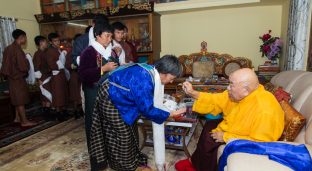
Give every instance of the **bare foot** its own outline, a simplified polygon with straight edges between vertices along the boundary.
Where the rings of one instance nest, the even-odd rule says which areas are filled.
[[[21,121],[20,117],[16,112],[15,117],[15,118],[13,122],[16,123],[20,123]]]
[[[20,123],[20,120],[16,119],[12,122],[16,123]]]
[[[37,124],[36,122],[27,121],[20,124],[22,125],[20,126],[25,127],[29,127],[33,126]]]

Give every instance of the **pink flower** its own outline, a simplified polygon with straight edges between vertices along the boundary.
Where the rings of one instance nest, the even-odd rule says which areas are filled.
[[[272,36],[268,33],[269,34],[265,34],[262,36],[262,40],[265,41],[269,40],[271,37]]]
[[[258,38],[261,39],[263,43],[262,44],[260,47],[260,52],[262,52],[262,57],[265,56],[269,59],[275,59],[279,57],[279,53],[281,52],[282,44],[282,40],[278,37],[273,37],[270,35],[271,31],[270,29],[268,32],[269,33],[264,34]]]
[[[265,54],[267,54],[270,49],[270,45],[264,45],[262,49]]]
[[[276,38],[275,42],[274,42],[277,46],[281,47],[283,43],[281,39],[280,38]]]

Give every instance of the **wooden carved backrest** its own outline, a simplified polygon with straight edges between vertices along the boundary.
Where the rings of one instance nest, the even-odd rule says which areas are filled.
[[[200,53],[193,53],[189,55],[180,55],[179,60],[182,64],[184,68],[184,76],[191,76],[192,74],[193,69],[192,67],[194,62],[201,61],[199,62],[212,61],[214,62],[215,69],[215,73],[219,75],[223,74],[223,67],[226,62],[234,60],[239,62],[243,68],[252,68],[252,61],[247,58],[242,57],[238,57],[234,58],[234,57],[228,54],[220,54],[211,52],[207,52],[207,48],[206,42],[202,42],[201,47],[202,45],[202,49]]]
[[[207,61],[213,61],[215,65],[215,73],[218,74],[222,74],[222,70],[224,63],[233,59],[232,55],[224,54],[221,55],[217,53],[204,53],[206,54],[200,53],[192,53],[194,54],[187,55],[183,55],[179,57],[179,61],[181,62],[184,67],[184,74],[185,76],[189,76],[192,75],[193,68],[192,67],[194,62],[198,61],[202,62]]]
[[[243,68],[252,68],[253,67],[252,64],[251,60],[247,58],[243,57],[235,57],[234,60],[239,62]]]

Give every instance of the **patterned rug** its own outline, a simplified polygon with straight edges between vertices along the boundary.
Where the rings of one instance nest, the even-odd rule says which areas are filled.
[[[8,146],[0,149],[0,171],[33,171],[37,170],[44,171],[88,171],[90,170],[86,145],[83,119],[75,120],[71,119],[26,138]],[[177,161],[186,157],[183,151],[171,150],[166,150],[166,165],[167,171],[174,171],[174,163]],[[196,131],[188,147],[191,155],[195,149],[202,127],[198,124]],[[144,147],[142,151],[149,156],[149,166],[156,170],[154,162],[153,147]],[[110,171],[112,169],[106,169],[106,171]]]
[[[0,125],[0,148],[10,144],[26,137],[34,134],[50,127],[55,125],[59,123],[60,122],[54,121],[45,121],[41,114],[40,110],[38,108],[27,112],[27,118],[30,120],[38,123],[36,126],[28,128],[22,128],[19,123],[14,123],[14,122],[3,124]]]

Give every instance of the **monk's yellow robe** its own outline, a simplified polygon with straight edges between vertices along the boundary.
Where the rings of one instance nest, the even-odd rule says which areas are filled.
[[[230,99],[227,90],[222,93],[213,94],[200,92],[199,98],[195,102],[193,106],[193,111],[203,114],[212,113],[210,114],[216,115],[223,112],[223,120],[212,132],[220,131],[224,132],[223,140],[226,142],[230,139],[234,138],[250,140],[255,141],[274,141],[278,140],[282,133],[284,128],[284,113],[280,105],[274,96],[270,92],[266,91],[261,84],[257,89],[250,94],[239,102],[235,102]]]

